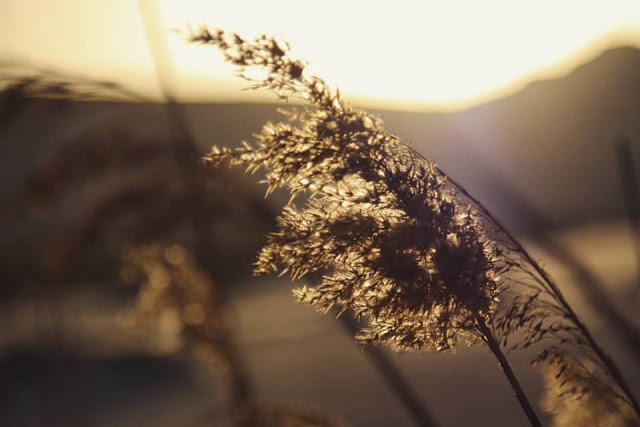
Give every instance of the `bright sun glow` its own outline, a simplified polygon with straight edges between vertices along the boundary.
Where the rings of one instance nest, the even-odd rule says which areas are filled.
[[[288,40],[294,48],[294,54],[309,61],[312,69],[356,102],[380,107],[414,109],[459,109],[511,92],[534,79],[559,76],[614,45],[627,44],[640,46],[640,1],[611,0],[606,2],[562,1],[405,1],[382,2],[333,0],[314,3],[287,0],[227,2],[204,0],[158,0],[153,7],[158,10],[160,30],[164,31],[173,70],[173,84],[181,98],[187,100],[255,100],[256,94],[237,91],[245,85],[233,76],[232,67],[223,64],[220,54],[213,49],[189,45],[168,30],[202,23],[250,35],[270,33]],[[54,2],[35,0],[28,6],[20,0],[8,0],[0,47],[5,55],[25,57],[38,63],[113,79],[141,88],[155,88],[153,69],[136,3],[132,0],[88,1],[61,0]]]

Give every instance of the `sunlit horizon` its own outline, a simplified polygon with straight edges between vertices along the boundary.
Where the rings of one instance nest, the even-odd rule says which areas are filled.
[[[508,95],[537,80],[561,77],[609,49],[620,46],[640,47],[640,2],[613,1],[605,5],[590,5],[583,2],[506,2],[494,0],[477,4],[473,2],[421,3],[398,1],[383,6],[360,2],[325,2],[310,13],[291,1],[232,3],[215,6],[204,0],[177,1],[162,0],[155,2],[142,2],[158,12],[157,32],[164,35],[171,84],[178,99],[187,102],[272,102],[274,97],[251,91],[239,91],[247,84],[233,75],[233,67],[223,63],[220,53],[212,48],[190,45],[169,30],[204,23],[250,36],[262,33],[273,34],[289,41],[294,55],[307,61],[311,69],[357,104],[375,108],[452,111],[464,109]],[[3,6],[5,21],[1,30],[0,59],[14,59],[53,69],[116,82],[149,96],[158,96],[158,85],[137,2],[117,0],[109,2],[35,1],[27,7],[22,1],[10,0]]]

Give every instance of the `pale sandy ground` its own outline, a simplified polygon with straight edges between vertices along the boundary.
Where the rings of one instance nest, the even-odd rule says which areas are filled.
[[[249,286],[234,288],[233,296],[238,322],[239,340],[260,397],[274,403],[307,402],[356,426],[412,426],[412,421],[372,367],[360,348],[346,335],[338,322],[294,301],[287,281],[269,278],[256,280]],[[64,340],[80,354],[83,362],[68,369],[68,375],[76,378],[63,393],[83,395],[82,405],[75,409],[87,412],[82,424],[101,426],[180,426],[229,425],[221,402],[223,394],[218,377],[186,355],[148,362],[145,355],[121,372],[114,360],[126,360],[146,347],[144,337],[134,336],[122,328],[116,318],[120,305],[98,296],[76,295],[66,308]],[[418,354],[392,355],[394,360],[442,426],[526,426],[526,421],[492,357],[482,348],[461,348],[454,354]],[[585,226],[555,234],[557,238],[569,245],[607,285],[612,297],[636,324],[640,323],[640,305],[636,299],[637,270],[628,230],[624,222]],[[575,288],[571,275],[531,245],[527,245],[563,286],[568,298],[621,366],[636,391],[640,394],[640,370],[612,333],[584,303]],[[20,341],[27,342],[35,336],[34,327],[26,319],[40,308],[29,303],[1,313],[0,321],[4,325],[0,348],[6,349]],[[523,354],[514,354],[514,366],[534,400],[538,400],[542,389],[540,378],[527,364]],[[15,412],[23,415],[24,425],[46,425],[30,414],[29,386],[23,384],[12,399]],[[131,369],[149,370],[132,377]]]

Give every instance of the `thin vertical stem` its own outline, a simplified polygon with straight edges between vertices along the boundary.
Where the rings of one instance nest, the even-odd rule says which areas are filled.
[[[477,316],[477,322],[480,330],[483,335],[488,346],[497,359],[502,370],[514,391],[515,395],[519,402],[529,421],[532,426],[537,427],[542,426],[534,410],[519,383],[498,343],[495,338],[492,331],[486,324],[484,320]]]
[[[203,198],[205,193],[203,189],[204,185],[200,169],[198,149],[194,139],[170,89],[167,72],[168,58],[162,39],[154,37],[155,17],[153,7],[143,0],[139,0],[138,4],[162,93],[169,118],[169,122],[172,134],[173,152],[175,159],[183,169],[190,188],[191,203],[193,207],[193,222],[197,237],[195,255],[198,262],[216,285],[218,311],[226,311],[229,307],[229,297],[225,287],[217,281],[217,269],[211,260],[212,244],[209,234],[209,214],[204,207]],[[217,340],[228,368],[227,378],[230,395],[229,406],[233,422],[240,427],[250,427],[256,425],[256,399],[251,379],[244,360],[231,331],[228,330]]]
[[[630,142],[627,137],[622,137],[616,144],[617,157],[624,202],[632,232],[632,236],[637,263],[637,270],[638,276],[640,279],[640,188],[637,179],[636,172],[634,168]],[[640,281],[639,279],[637,293],[639,301],[640,299]]]
[[[637,359],[640,360],[640,330],[624,316],[611,300],[604,287],[592,271],[579,260],[577,256],[555,239],[543,233],[536,233],[535,240],[555,259],[571,269],[576,278],[576,282],[581,284],[579,288],[591,304],[604,319],[612,325],[611,330],[621,337],[621,342],[631,350]],[[640,257],[640,243],[637,251]]]
[[[418,426],[427,427],[433,427],[437,425],[433,417],[406,380],[401,373],[381,348],[374,346],[365,348],[365,354],[383,378],[388,387],[393,391],[398,399],[413,418]],[[343,326],[347,329],[351,336],[357,330],[356,321],[350,313],[346,312],[338,318]]]
[[[624,377],[614,361],[599,345],[595,340],[586,326],[579,318],[567,301],[558,286],[548,273],[541,266],[502,224],[498,219],[475,198],[468,193],[463,187],[454,180],[450,179],[450,182],[466,197],[476,205],[482,215],[483,215],[503,233],[504,235],[514,247],[514,251],[522,256],[525,262],[532,267],[535,272],[545,284],[549,291],[564,310],[567,317],[576,327],[587,341],[590,347],[594,352],[610,376],[617,384],[623,392],[636,413],[640,416],[640,405],[628,386]],[[417,155],[423,158],[420,154],[416,152]]]
[[[579,318],[567,301],[557,285],[546,271],[520,246],[522,253],[525,258],[549,287],[559,303],[565,311],[566,315],[578,329],[587,341],[589,345],[608,372],[611,377],[618,385],[625,395],[628,401],[638,416],[640,416],[640,406],[637,401],[620,370],[613,360],[600,346],[593,337],[587,327]]]

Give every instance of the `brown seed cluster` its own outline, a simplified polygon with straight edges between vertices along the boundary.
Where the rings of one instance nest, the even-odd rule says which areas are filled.
[[[446,178],[432,163],[419,158],[399,139],[383,130],[381,120],[366,113],[353,110],[318,77],[307,75],[301,63],[286,56],[286,50],[268,36],[249,42],[234,34],[205,31],[192,37],[192,41],[216,43],[224,52],[226,57],[241,68],[241,73],[255,65],[268,67],[269,75],[255,85],[284,93],[291,93],[310,101],[314,108],[291,116],[289,123],[267,124],[258,136],[255,146],[247,144],[235,150],[214,148],[206,160],[213,164],[244,165],[251,173],[263,167],[269,192],[285,186],[294,196],[304,192],[308,196],[304,202],[293,202],[284,208],[278,219],[278,231],[271,234],[256,263],[256,273],[290,272],[294,279],[317,271],[324,278],[318,286],[302,288],[294,291],[298,298],[324,312],[336,305],[341,311],[351,309],[366,322],[358,337],[368,342],[383,343],[400,350],[426,349],[441,350],[452,348],[460,341],[476,342],[478,319],[488,322],[496,303],[502,266],[472,207],[457,199]]]

